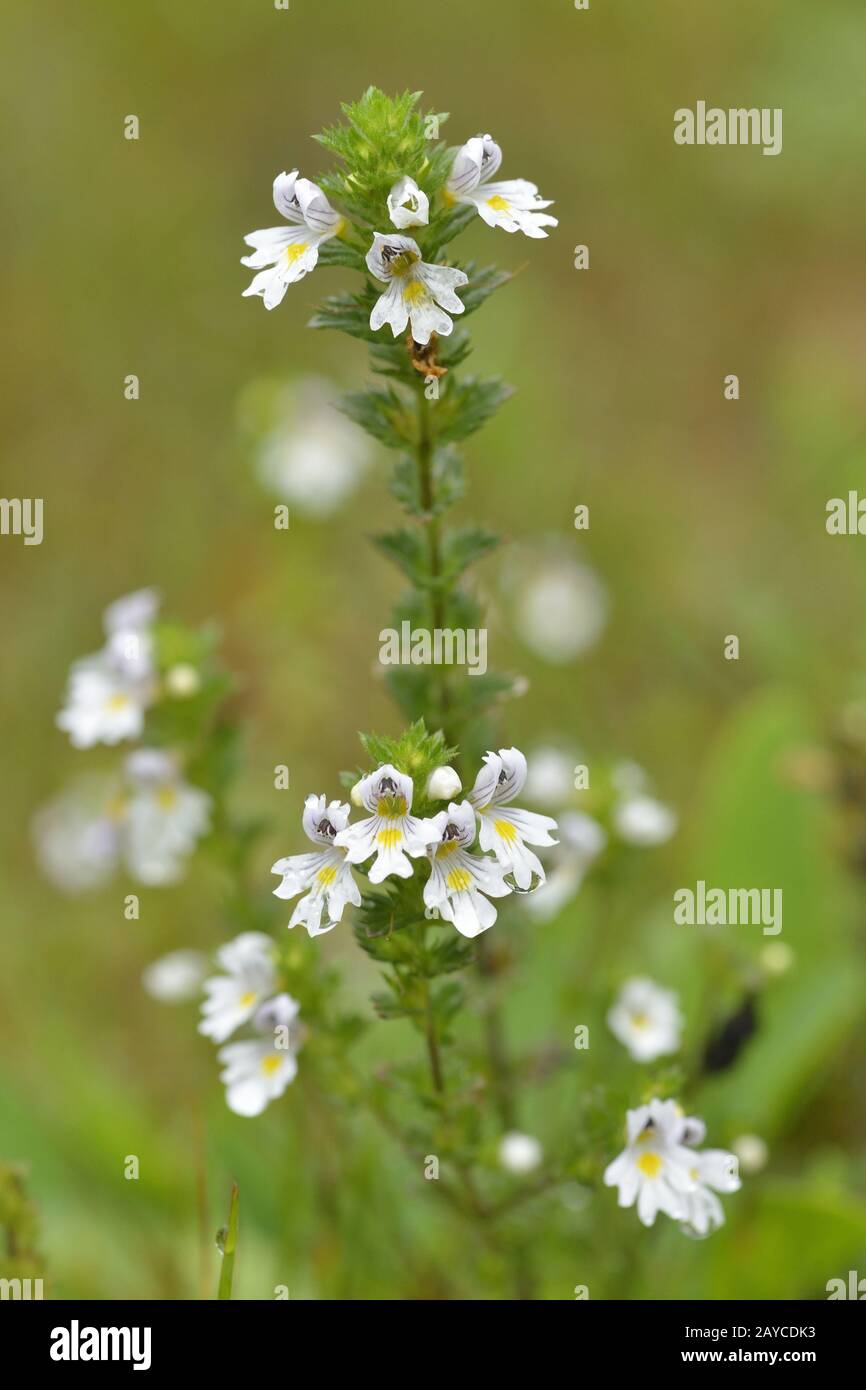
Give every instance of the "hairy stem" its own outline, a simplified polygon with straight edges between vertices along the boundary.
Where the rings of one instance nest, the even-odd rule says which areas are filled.
[[[435,496],[432,472],[433,452],[433,437],[429,402],[422,384],[418,392],[418,440],[416,453],[419,479],[419,492],[423,514],[423,524],[427,540],[428,564],[431,583],[430,603],[431,638],[435,629],[445,629],[445,595],[442,588],[441,535],[439,519],[434,513]],[[447,719],[449,701],[446,669],[442,666],[439,671],[439,705],[437,722],[444,726]]]

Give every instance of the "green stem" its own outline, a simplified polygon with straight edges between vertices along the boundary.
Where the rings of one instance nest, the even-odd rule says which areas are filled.
[[[418,393],[418,440],[416,453],[418,466],[419,492],[423,514],[422,524],[427,537],[428,566],[431,583],[430,594],[430,612],[431,632],[445,628],[445,595],[442,588],[441,533],[439,518],[434,514],[435,497],[432,470],[434,444],[429,403],[422,384]],[[447,718],[449,701],[446,668],[441,667],[439,674],[439,701],[438,722],[444,725]]]
[[[238,1234],[238,1226],[239,1190],[237,1182],[233,1182],[231,1192],[229,1220],[228,1225],[222,1233],[221,1246],[223,1256],[217,1295],[218,1300],[230,1300],[232,1295],[233,1273]]]

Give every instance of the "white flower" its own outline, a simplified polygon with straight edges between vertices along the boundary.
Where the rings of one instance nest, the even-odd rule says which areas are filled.
[[[113,745],[123,740],[138,738],[144,726],[145,711],[153,701],[155,692],[153,677],[153,643],[149,627],[159,605],[155,590],[145,589],[129,595],[111,604],[104,614],[105,644],[101,650],[75,663],[71,670],[65,706],[56,717],[56,726],[67,732],[74,747],[85,748],[101,743]]]
[[[429,878],[424,887],[423,896],[426,907],[436,909],[445,920],[452,922],[462,935],[471,938],[492,926],[498,913],[488,898],[506,896],[511,891],[504,878],[504,870],[493,860],[467,853],[476,838],[475,812],[469,802],[465,800],[459,805],[452,803],[428,822],[437,836],[428,853],[431,866]]]
[[[546,545],[544,549],[533,545],[525,549],[504,581],[512,594],[514,623],[520,639],[542,659],[553,664],[566,664],[591,647],[599,638],[607,622],[608,602],[606,590],[593,570],[554,545]]]
[[[412,867],[406,855],[418,857],[426,853],[426,848],[437,836],[430,823],[410,815],[413,793],[413,780],[386,763],[358,784],[358,795],[365,808],[373,814],[354,825],[348,825],[337,834],[334,844],[347,849],[347,858],[350,863],[362,863],[375,854],[375,859],[368,873],[370,883],[379,883],[392,873],[404,878],[412,876]]]
[[[518,795],[526,780],[527,764],[524,755],[515,747],[487,753],[468,798],[478,814],[480,825],[480,844],[483,851],[493,850],[500,865],[513,874],[518,889],[529,889],[534,873],[542,884],[546,879],[540,860],[526,845],[550,846],[557,843],[549,833],[558,827],[553,817],[511,808],[507,805]]]
[[[445,192],[455,201],[474,205],[485,222],[492,227],[500,227],[509,232],[521,231],[530,238],[545,238],[548,234],[543,228],[558,225],[557,219],[541,211],[551,205],[551,200],[542,199],[535,184],[522,180],[491,182],[501,163],[502,155],[501,149],[489,134],[473,137],[457,152]]]
[[[609,1164],[604,1173],[604,1184],[618,1188],[618,1205],[628,1208],[636,1203],[641,1224],[651,1227],[659,1210],[680,1221],[688,1220],[688,1196],[696,1191],[697,1179],[693,1176],[696,1155],[682,1143],[683,1113],[675,1102],[655,1099],[648,1104],[627,1112],[626,1127],[626,1148]]]
[[[677,829],[677,816],[671,809],[652,797],[641,795],[625,799],[614,809],[613,824],[620,837],[629,844],[639,847],[655,847],[670,839]]]
[[[140,882],[155,886],[176,882],[182,874],[184,861],[193,851],[197,842],[209,829],[212,799],[203,791],[184,782],[173,756],[157,749],[142,748],[129,755],[124,766],[132,788],[127,806],[125,833],[125,853],[130,870]]]
[[[541,804],[564,803],[574,790],[574,761],[559,748],[546,746],[534,749],[529,758],[525,791],[530,800]]]
[[[771,942],[760,951],[760,963],[766,973],[771,976],[780,976],[786,973],[795,964],[796,957],[792,948],[784,942]]]
[[[247,245],[253,247],[253,254],[242,258],[240,263],[259,271],[242,295],[247,296],[260,295],[267,310],[276,307],[282,300],[289,284],[299,281],[317,265],[320,244],[340,233],[344,219],[331,206],[323,192],[315,183],[299,177],[296,170],[278,175],[273,184],[273,196],[276,209],[293,225],[255,231],[244,238]]]
[[[601,825],[587,814],[567,809],[556,818],[561,840],[552,857],[545,881],[531,894],[522,898],[524,909],[538,920],[548,920],[554,917],[578,892],[590,867],[607,846],[607,836]]]
[[[311,795],[306,798],[302,821],[306,836],[319,847],[316,852],[282,858],[272,866],[272,872],[283,876],[281,884],[274,890],[274,895],[282,899],[290,899],[307,889],[311,891],[296,905],[288,926],[304,923],[311,938],[332,929],[341,919],[346,904],[361,905],[361,896],[350,866],[346,850],[335,846],[335,838],[348,824],[349,806],[336,800],[328,804],[324,795]]]
[[[503,1136],[499,1146],[498,1156],[501,1166],[509,1172],[518,1176],[529,1174],[539,1166],[543,1157],[543,1150],[541,1144],[535,1137],[516,1131],[510,1131]]]
[[[388,211],[392,222],[398,229],[414,226],[426,225],[429,220],[429,201],[427,196],[410,176],[404,176],[392,187],[387,200]]]
[[[257,441],[256,468],[261,482],[283,501],[301,514],[316,518],[331,516],[358,485],[372,454],[368,438],[340,413],[336,406],[336,392],[328,381],[315,377],[305,377],[276,393],[263,384],[248,390],[240,408],[254,430],[259,422],[253,418],[265,410],[271,418],[271,427]]]
[[[625,982],[607,1016],[607,1023],[616,1038],[626,1047],[633,1059],[644,1063],[675,1052],[680,1047],[682,1021],[676,994],[657,985],[649,979],[635,978]]]
[[[374,277],[388,285],[371,312],[370,325],[374,331],[389,323],[395,338],[404,332],[410,322],[413,340],[420,345],[427,344],[433,332],[445,337],[451,333],[454,324],[448,312],[459,315],[465,309],[454,289],[468,283],[468,276],[458,269],[424,263],[417,243],[408,236],[376,234],[366,257],[367,266]]]
[[[452,800],[462,789],[461,779],[454,768],[447,766],[442,766],[434,769],[427,780],[426,793],[429,800]]]
[[[74,748],[89,748],[100,742],[110,745],[139,737],[143,729],[146,704],[138,688],[112,669],[97,662],[86,660],[75,665],[70,674],[66,703],[56,719],[57,727],[67,733]]]
[[[205,999],[201,1010],[203,1017],[197,1031],[219,1043],[225,1041],[239,1026],[252,1018],[260,1006],[272,996],[278,980],[273,960],[273,941],[263,933],[245,932],[219,949],[216,959],[227,973],[212,977],[204,982]]]
[[[685,1195],[684,1230],[702,1237],[724,1224],[724,1211],[716,1193],[730,1193],[738,1190],[741,1185],[737,1169],[737,1159],[733,1154],[722,1150],[707,1149],[694,1154],[690,1175],[695,1183],[695,1189]]]
[[[76,894],[97,888],[111,876],[119,858],[121,804],[114,781],[98,776],[79,780],[63,791],[60,795],[37,811],[32,821],[32,835],[36,856],[41,870],[54,886],[69,894]]]
[[[732,1150],[738,1160],[743,1171],[747,1173],[756,1173],[761,1171],[766,1165],[769,1155],[769,1150],[766,1141],[758,1135],[748,1133],[738,1136],[732,1143]]]
[[[282,1095],[297,1073],[297,1063],[294,1050],[278,1047],[272,1039],[236,1041],[223,1047],[217,1055],[224,1068],[219,1077],[226,1088],[226,1103],[233,1112],[243,1117],[251,1117],[261,1114],[270,1102]]]
[[[176,663],[165,674],[165,687],[168,694],[177,699],[188,699],[198,694],[201,688],[201,677],[196,667],[189,663]]]
[[[207,959],[203,953],[189,949],[182,949],[170,953],[156,960],[146,967],[142,973],[142,983],[145,990],[152,998],[165,1003],[181,1003],[193,998],[198,994],[207,973],[208,965]]]

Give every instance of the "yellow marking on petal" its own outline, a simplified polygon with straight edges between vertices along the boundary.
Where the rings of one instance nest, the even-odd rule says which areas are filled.
[[[510,210],[510,205],[508,201],[500,195],[494,195],[487,200],[487,205],[495,211],[502,212],[506,212]]]
[[[514,827],[509,821],[498,819],[494,821],[494,828],[501,838],[508,842],[513,842],[517,837],[517,833]]]
[[[428,298],[428,293],[424,284],[419,280],[412,280],[405,287],[403,293],[404,300],[410,305],[416,305]]]
[[[398,829],[387,829],[379,831],[376,838],[378,843],[386,850],[396,848],[400,843],[402,836],[402,832]]]
[[[449,207],[456,205],[457,200],[454,194],[451,193],[447,188],[443,188],[441,195],[444,204]]]
[[[257,995],[255,991],[247,991],[239,998],[239,1004],[243,1007],[249,1007],[257,1000]]]
[[[309,244],[303,241],[290,243],[285,249],[284,254],[287,266],[292,266],[309,248]]]
[[[399,795],[393,796],[386,795],[377,799],[377,813],[381,818],[394,819],[404,816],[407,812],[407,804],[405,798]]]
[[[690,1171],[690,1177],[693,1181],[697,1182],[699,1178],[699,1171],[695,1166]]]
[[[327,886],[333,883],[337,875],[337,871],[335,867],[331,866],[326,866],[319,870],[316,876],[318,882],[323,886]]]
[[[663,1163],[661,1158],[657,1153],[651,1152],[646,1152],[637,1159],[637,1167],[645,1176],[651,1179],[656,1177],[662,1169]]]
[[[472,881],[472,877],[469,870],[459,868],[452,871],[447,875],[446,882],[448,889],[454,892],[466,891],[471,885]]]
[[[280,1068],[281,1060],[277,1055],[267,1055],[261,1059],[261,1070],[267,1075],[272,1075]]]
[[[437,858],[445,857],[457,851],[460,843],[456,840],[447,840],[440,845],[437,851]]]
[[[169,812],[177,805],[178,796],[175,787],[167,786],[158,789],[156,796],[156,801],[159,809],[165,812]]]
[[[113,712],[119,711],[125,708],[130,702],[130,698],[128,694],[118,692],[113,694],[106,698],[105,703],[105,707]]]
[[[631,1021],[634,1027],[638,1029],[646,1028],[649,1024],[649,1019],[647,1015],[643,1013],[638,1012],[631,1015]]]
[[[416,254],[408,250],[404,250],[394,257],[390,264],[392,274],[400,276],[407,274],[417,262],[419,258]]]

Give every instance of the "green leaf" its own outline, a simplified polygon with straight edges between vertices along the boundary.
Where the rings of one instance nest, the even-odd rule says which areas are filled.
[[[439,405],[440,414],[437,434],[440,441],[457,441],[467,437],[480,428],[513,393],[513,389],[499,378],[484,379],[467,378],[450,387]]]
[[[396,530],[373,537],[373,544],[389,559],[417,586],[423,586],[427,581],[427,567],[428,559],[422,532],[401,528]]]
[[[432,508],[425,510],[420,494],[420,482],[417,462],[414,457],[407,455],[398,460],[394,467],[389,483],[391,493],[411,516],[419,518],[440,515],[462,497],[465,490],[465,470],[457,450],[447,447],[435,449],[431,463],[431,478],[434,501]]]
[[[512,273],[495,267],[478,268],[471,262],[464,265],[463,269],[469,276],[469,284],[460,290],[459,294],[464,306],[464,317],[475,310],[491,295],[499,288],[509,282],[513,277]]]
[[[355,338],[373,343],[377,342],[380,336],[370,328],[370,314],[376,299],[369,285],[367,290],[357,293],[345,292],[329,296],[324,300],[308,322],[308,327],[320,329],[332,329],[342,331]]]
[[[482,526],[473,524],[445,534],[442,549],[442,572],[441,581],[444,586],[449,588],[465,571],[469,566],[487,555],[500,543],[500,538],[493,532]]]
[[[369,389],[343,397],[338,404],[339,409],[372,436],[391,448],[400,448],[414,441],[416,423],[407,403],[390,387]]]

